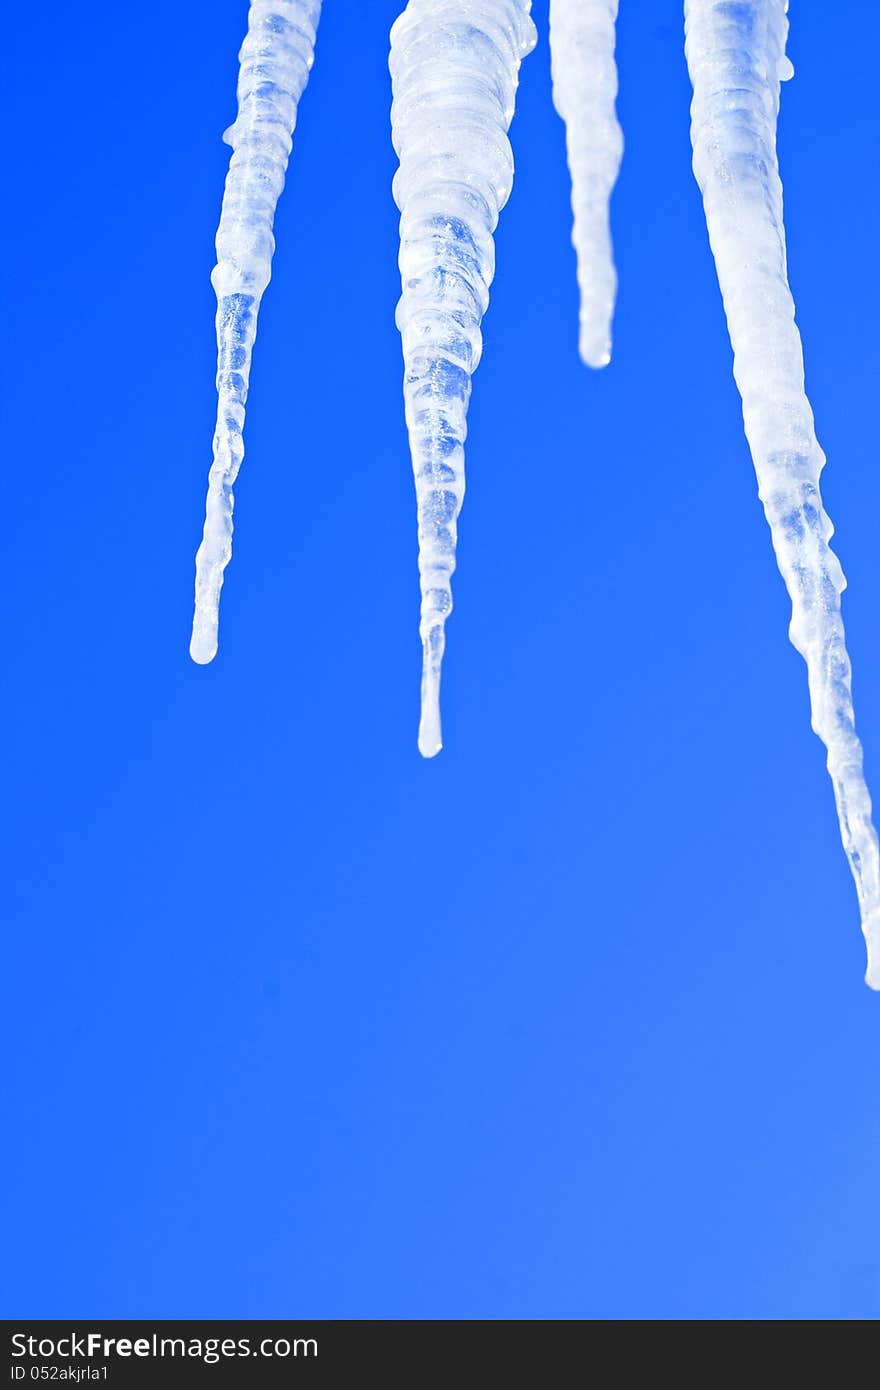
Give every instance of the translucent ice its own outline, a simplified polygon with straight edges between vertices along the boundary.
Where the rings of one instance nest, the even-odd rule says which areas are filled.
[[[260,301],[269,282],[274,249],[273,226],[275,210],[284,182],[298,107],[311,67],[321,0],[252,0],[240,60],[237,119],[223,136],[232,149],[216,241],[218,261],[211,278],[217,296],[218,408],[203,537],[196,558],[195,608],[190,653],[200,665],[211,661],[217,652],[220,591],[232,548],[234,485],[244,453],[243,430],[252,352]]]
[[[615,57],[615,26],[619,0],[550,0],[550,42],[554,106],[565,122],[567,154],[572,186],[573,233],[580,297],[580,355],[586,364],[597,368],[608,364],[611,354],[611,329],[617,286],[609,222],[609,200],[618,175],[624,144],[614,105],[618,87]]]
[[[458,517],[464,493],[464,446],[471,377],[482,354],[481,324],[494,272],[494,230],[513,183],[513,160],[507,133],[513,114],[520,62],[535,44],[536,34],[530,16],[531,0],[411,0],[391,30],[392,139],[400,164],[392,186],[400,212],[400,262],[402,293],[397,312],[404,357],[404,399],[417,498],[423,656],[422,707],[418,744],[423,757],[432,757],[442,748],[439,695],[446,620],[452,608],[451,577],[454,569]]]
[[[855,732],[850,663],[845,644],[840,599],[846,580],[829,544],[833,529],[820,497],[819,478],[826,459],[816,439],[812,410],[805,394],[802,346],[787,278],[782,192],[776,153],[776,131],[781,81],[793,73],[784,53],[788,27],[784,0],[685,0],[686,55],[693,87],[692,134],[694,171],[701,190],[734,356],[734,375],[742,398],[744,423],[777,559],[792,602],[791,640],[807,663],[814,729],[826,746],[844,847],[855,879],[868,951],[867,982],[880,989],[880,858],[862,766],[862,750]]]

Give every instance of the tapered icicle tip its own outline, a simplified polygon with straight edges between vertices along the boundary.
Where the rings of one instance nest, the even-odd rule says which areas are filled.
[[[192,638],[189,639],[189,654],[197,666],[207,666],[217,655],[217,627],[212,631],[206,629],[193,630]]]
[[[216,612],[207,614],[197,608],[194,619],[190,645],[189,649],[191,658],[196,664],[205,665],[210,663],[216,655],[218,648],[218,616]]]
[[[283,188],[300,99],[308,81],[322,0],[250,0],[247,33],[239,53],[238,108],[236,118],[224,133],[223,139],[232,149],[216,238],[217,263],[210,277],[216,295],[217,375],[218,409],[208,487],[203,537],[196,556],[195,609],[190,654],[196,664],[209,664],[217,653],[218,609],[224,571],[230,560],[233,524],[233,490],[244,455],[243,434],[253,348],[261,299],[270,281],[274,246],[273,223],[277,202]]]
[[[880,991],[880,909],[864,919],[862,926],[867,949],[867,965],[865,977],[865,982],[872,990]]]
[[[428,659],[426,654],[422,677],[421,696],[421,712],[418,737],[418,748],[421,755],[427,759],[434,758],[442,749],[442,731],[439,699],[440,689],[440,673]]]
[[[617,283],[616,274],[610,262],[610,247],[608,248],[609,264],[606,268],[603,283],[594,286],[581,272],[580,279],[581,298],[578,345],[580,358],[585,365],[592,369],[601,369],[610,364],[612,356],[612,330]]]
[[[572,241],[576,254],[580,304],[579,354],[583,363],[594,370],[607,366],[611,358],[611,332],[617,288],[609,221],[609,203],[618,175],[623,149],[623,135],[615,112],[618,83],[615,53],[618,0],[550,0],[549,27],[553,103],[565,126],[567,160],[571,177]]]
[[[596,337],[592,323],[581,332],[579,347],[580,356],[585,365],[594,369],[600,369],[606,367],[611,361],[611,345],[610,336]]]

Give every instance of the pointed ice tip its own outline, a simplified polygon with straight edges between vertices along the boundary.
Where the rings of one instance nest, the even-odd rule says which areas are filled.
[[[218,649],[218,645],[216,629],[207,631],[197,625],[193,630],[189,649],[191,658],[197,665],[208,665],[215,657]]]
[[[426,671],[423,677],[421,714],[418,737],[418,748],[421,755],[427,759],[434,758],[442,749],[442,735],[439,702],[439,679]]]
[[[435,735],[427,736],[420,731],[418,742],[418,748],[421,755],[426,760],[431,759],[437,755],[442,749],[442,742],[437,739]]]
[[[191,642],[190,647],[190,655],[193,662],[203,666],[211,663],[216,655],[217,649],[216,643],[213,648],[205,648],[198,646],[195,642]]]
[[[580,340],[579,349],[581,358],[584,364],[594,369],[600,369],[608,365],[611,360],[611,345],[608,339],[598,342],[594,338],[582,336]]]
[[[867,949],[867,965],[865,979],[867,986],[876,991],[880,991],[880,914],[873,914],[863,922],[863,928]]]

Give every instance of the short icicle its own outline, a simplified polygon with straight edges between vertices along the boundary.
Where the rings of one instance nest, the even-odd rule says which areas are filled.
[[[619,0],[550,0],[550,42],[553,103],[565,123],[573,219],[572,242],[576,252],[580,305],[579,352],[585,364],[598,369],[610,363],[613,319],[617,288],[609,215],[610,198],[619,172],[624,143],[615,108],[618,84],[615,56],[615,29]]]
[[[814,730],[826,745],[844,847],[855,879],[868,955],[866,983],[880,990],[880,860],[851,698],[851,667],[845,644],[840,598],[846,581],[829,543],[833,530],[819,494],[819,476],[826,460],[816,438],[812,410],[805,394],[802,347],[787,277],[782,191],[775,148],[781,80],[793,75],[785,53],[787,0],[685,0],[686,55],[694,92],[691,114],[694,170],[701,192],[734,354],[734,374],[742,399],[745,428],[777,559],[792,602],[791,640],[807,663]]]
[[[309,79],[321,0],[251,0],[247,33],[239,55],[238,116],[223,138],[233,149],[226,182],[216,243],[218,261],[211,278],[217,296],[218,408],[203,538],[196,557],[195,607],[190,652],[198,664],[210,663],[217,651],[220,594],[225,569],[231,557],[233,522],[233,487],[244,455],[243,432],[251,360],[260,301],[271,276],[274,213],[285,179],[299,101]]]
[[[520,62],[535,44],[536,34],[530,16],[531,0],[411,0],[391,30],[392,139],[400,164],[392,187],[400,212],[400,263],[402,294],[396,314],[404,355],[404,398],[417,497],[423,657],[422,708],[418,745],[423,757],[433,757],[442,747],[439,696],[445,622],[453,606],[450,583],[455,564],[457,521],[464,493],[464,446],[471,377],[481,356],[481,324],[494,271],[494,230],[513,183],[513,160],[507,133],[513,114]]]

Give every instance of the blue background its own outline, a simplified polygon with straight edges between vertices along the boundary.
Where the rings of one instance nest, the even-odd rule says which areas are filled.
[[[2,550],[4,1026],[8,1031],[5,1316],[859,1318],[880,1314],[880,1001],[866,989],[855,894],[841,849],[821,745],[810,731],[804,665],[787,641],[788,606],[758,502],[690,154],[679,4],[624,0],[618,35],[625,159],[612,210],[621,287],[612,367],[596,375],[580,366],[563,129],[550,104],[546,0],[534,5],[541,43],[525,63],[513,131],[517,179],[498,234],[498,268],[470,413],[469,468],[444,684],[445,752],[429,765],[415,751],[420,654],[413,490],[402,411],[386,34],[401,0],[328,0],[276,226],[278,252],[260,323],[218,660],[201,670],[186,655],[214,411],[213,250],[245,4],[159,2],[89,21],[79,3],[17,9],[5,106],[16,203],[0,229],[7,278]],[[855,0],[835,10],[795,2],[781,133],[791,267],[820,437],[830,459],[824,489],[851,589],[844,601],[869,778],[880,788],[876,414],[878,186],[874,64],[880,17]]]

